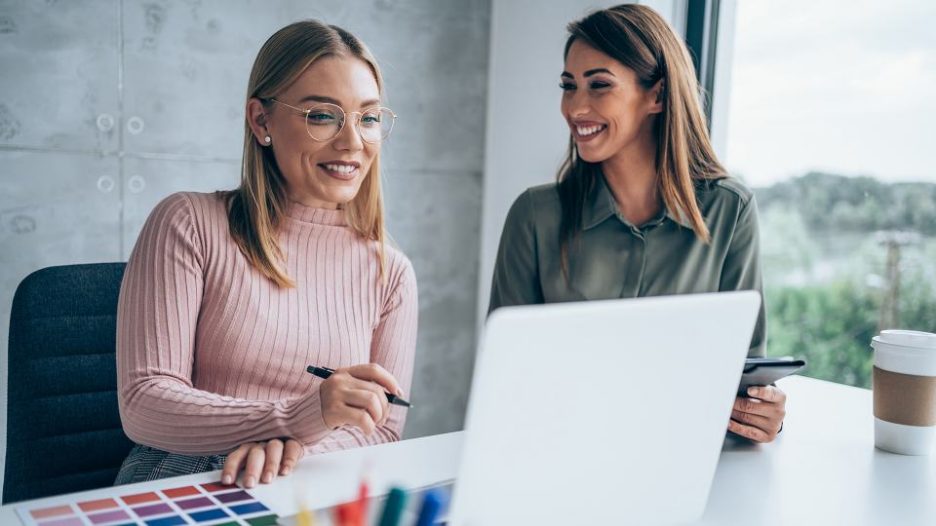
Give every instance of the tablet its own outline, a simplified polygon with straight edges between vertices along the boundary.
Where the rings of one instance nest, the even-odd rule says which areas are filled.
[[[738,396],[747,396],[747,388],[753,386],[763,386],[772,384],[780,379],[793,374],[803,368],[807,364],[804,360],[786,357],[782,358],[747,358],[738,390]]]

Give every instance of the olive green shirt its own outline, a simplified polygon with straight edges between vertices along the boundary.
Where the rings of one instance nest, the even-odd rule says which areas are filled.
[[[582,230],[569,248],[568,281],[560,265],[560,236],[561,206],[555,183],[530,188],[513,203],[506,220],[495,266],[489,311],[502,306],[739,290],[756,290],[762,293],[757,207],[752,192],[734,178],[697,182],[696,193],[701,212],[712,236],[709,245],[697,238],[688,221],[681,222],[664,207],[659,216],[639,227],[631,224],[621,215],[603,177],[599,178],[583,210]],[[765,309],[762,303],[748,356],[764,356],[766,340]]]

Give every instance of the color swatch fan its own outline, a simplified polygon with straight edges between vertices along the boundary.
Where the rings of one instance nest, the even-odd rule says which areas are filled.
[[[108,498],[70,502],[54,505],[26,504],[16,508],[24,526],[115,526],[132,525],[155,526],[201,525],[212,526],[267,526],[277,524],[277,515],[245,490],[233,485],[225,485],[214,483],[169,488],[156,491],[129,494]]]

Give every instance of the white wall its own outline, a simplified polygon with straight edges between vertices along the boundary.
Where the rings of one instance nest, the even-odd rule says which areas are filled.
[[[505,217],[514,199],[528,187],[553,181],[567,147],[568,131],[559,111],[560,97],[559,76],[563,68],[563,49],[567,34],[565,25],[592,10],[616,5],[622,2],[581,0],[492,0],[488,102],[478,302],[479,324],[486,318],[494,262]],[[684,33],[686,0],[656,0],[642,2],[659,11],[680,33]]]

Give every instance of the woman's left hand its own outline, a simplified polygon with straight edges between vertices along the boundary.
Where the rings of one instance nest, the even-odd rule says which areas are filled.
[[[227,456],[222,472],[222,484],[233,484],[239,472],[244,469],[244,487],[253,488],[257,482],[270,483],[277,474],[284,476],[290,473],[304,453],[304,449],[301,443],[292,439],[286,439],[285,443],[280,439],[274,439],[264,442],[253,442],[243,444]]]
[[[748,397],[736,397],[728,427],[728,430],[741,436],[757,442],[772,442],[780,431],[785,415],[786,394],[778,388],[773,386],[761,386],[748,388]]]

